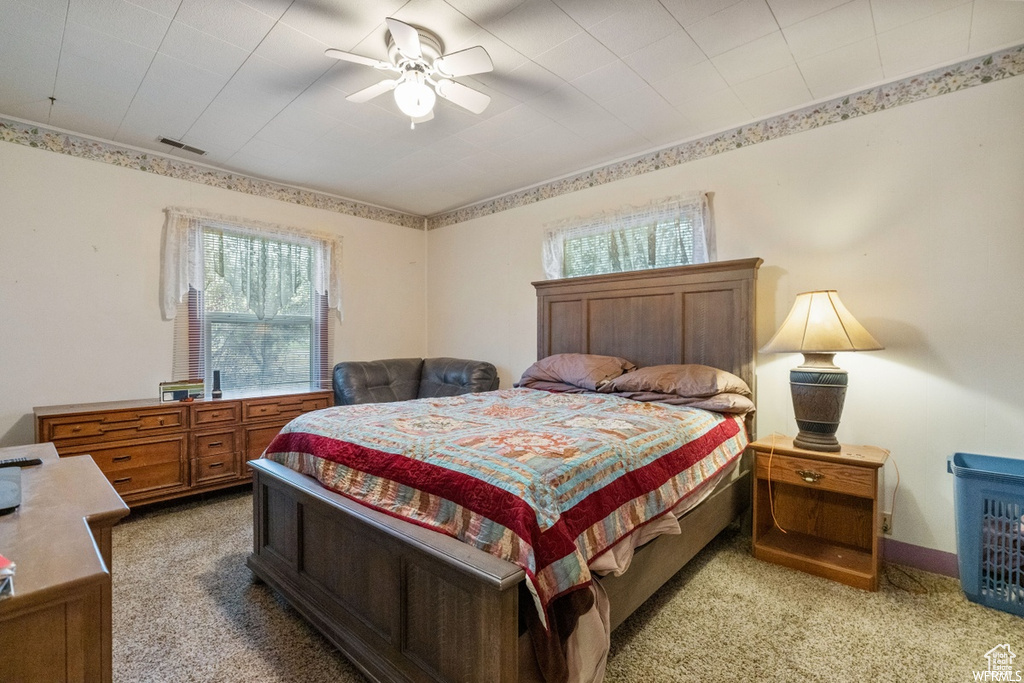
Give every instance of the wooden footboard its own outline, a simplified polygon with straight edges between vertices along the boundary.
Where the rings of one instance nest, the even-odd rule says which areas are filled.
[[[254,549],[247,562],[252,571],[280,593],[371,679],[377,681],[537,681],[527,634],[519,637],[519,587],[526,575],[520,568],[460,542],[368,508],[323,488],[316,481],[269,460],[250,461],[254,476]],[[630,569],[624,576],[603,578],[612,606],[612,626],[616,626],[744,509],[749,501],[749,477],[720,486],[713,496],[682,518],[683,535],[661,537],[638,550]]]
[[[249,463],[254,473],[254,550],[247,563],[252,571],[281,593],[371,679],[383,681],[484,681],[507,682],[518,681],[518,585],[526,575],[521,568],[446,537],[380,513],[326,490],[312,479],[265,459]]]

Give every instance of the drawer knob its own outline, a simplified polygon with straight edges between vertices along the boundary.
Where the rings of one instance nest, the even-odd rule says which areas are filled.
[[[213,412],[212,414],[211,412],[211,417],[215,418],[219,416],[219,413],[217,412]]]
[[[796,473],[799,476],[805,481],[809,483],[816,483],[825,476],[820,473],[810,470],[797,470]]]
[[[76,426],[72,428],[72,432],[78,432],[82,430],[81,426]]]
[[[159,418],[158,422],[159,422],[160,425],[164,425],[164,418]]]

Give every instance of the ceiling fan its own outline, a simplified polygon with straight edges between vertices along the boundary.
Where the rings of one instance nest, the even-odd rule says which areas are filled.
[[[493,71],[493,64],[486,50],[480,45],[444,55],[442,42],[435,34],[392,18],[387,18],[387,44],[389,61],[380,60],[337,49],[326,49],[325,56],[398,73],[398,78],[386,79],[350,95],[345,99],[359,103],[365,102],[386,92],[394,91],[394,98],[400,110],[411,118],[412,125],[432,119],[437,95],[476,114],[482,113],[490,103],[490,96],[451,79],[458,77]]]

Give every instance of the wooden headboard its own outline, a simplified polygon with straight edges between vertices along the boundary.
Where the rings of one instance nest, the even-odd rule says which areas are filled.
[[[756,392],[755,282],[762,258],[730,261],[593,276],[534,282],[538,299],[538,359],[557,353],[588,353],[621,356],[642,367],[662,364],[695,363],[717,367],[737,374]]]

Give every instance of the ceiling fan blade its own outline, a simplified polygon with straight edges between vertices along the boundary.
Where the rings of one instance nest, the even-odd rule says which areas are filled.
[[[399,51],[404,56],[413,59],[420,59],[422,56],[421,45],[417,29],[410,25],[392,18],[386,18],[386,22],[392,36]]]
[[[438,95],[476,114],[482,113],[490,103],[490,96],[449,79],[440,79],[437,83],[436,90]]]
[[[388,91],[394,90],[399,81],[392,79],[385,79],[373,85],[351,94],[346,97],[347,100],[358,103],[363,103]]]
[[[489,72],[493,70],[493,63],[485,49],[481,46],[476,46],[446,55],[434,62],[434,66],[445,76],[454,77],[471,75]]]
[[[364,65],[380,69],[393,69],[394,67],[390,63],[356,54],[332,48],[325,50],[325,55],[332,58]]]
[[[434,117],[433,109],[426,114],[420,117],[416,117],[412,118],[412,122],[416,124],[426,122],[432,120]]]

